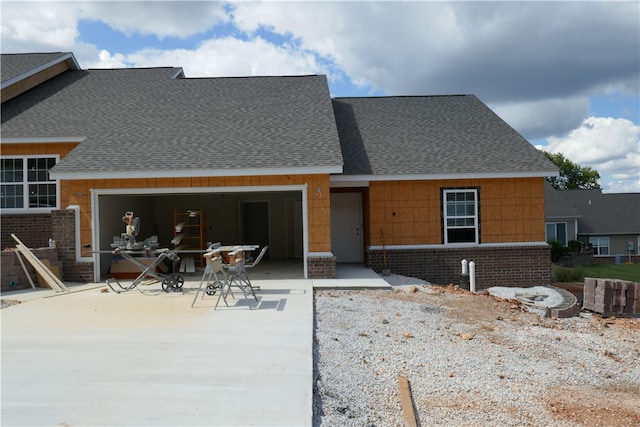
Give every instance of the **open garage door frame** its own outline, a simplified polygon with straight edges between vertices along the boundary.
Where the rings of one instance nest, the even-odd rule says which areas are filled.
[[[91,190],[91,206],[92,216],[91,220],[93,233],[92,234],[92,248],[101,248],[100,233],[100,196],[109,195],[113,196],[122,195],[132,196],[133,195],[155,195],[159,196],[177,194],[183,195],[206,194],[254,193],[267,192],[273,193],[282,192],[295,192],[299,191],[301,194],[302,212],[302,237],[304,278],[308,277],[307,263],[308,251],[308,218],[307,185],[288,185],[280,186],[276,185],[274,186],[240,186],[218,187],[190,187],[144,188],[100,189],[95,189]],[[92,259],[94,263],[94,282],[100,282],[100,261],[99,254],[94,254]]]

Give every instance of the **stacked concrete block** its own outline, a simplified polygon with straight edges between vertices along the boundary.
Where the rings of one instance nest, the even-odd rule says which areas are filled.
[[[0,273],[1,291],[5,292],[14,290],[27,289],[31,288],[31,282],[38,288],[37,273],[27,259],[22,256],[22,260],[31,279],[30,282],[18,258],[17,250],[12,248],[7,248],[1,252],[0,264],[1,266]],[[36,257],[42,261],[46,260],[50,266],[59,268],[60,264],[58,260],[58,250],[55,248],[44,247],[31,249],[31,251]]]
[[[619,280],[607,279],[585,278],[584,282],[583,295],[584,300],[583,305],[584,309],[603,314],[640,314],[640,283]]]
[[[1,291],[4,292],[15,290],[30,288],[30,283],[16,255],[16,250],[10,249],[5,249],[1,255]],[[27,261],[23,259],[32,281],[35,283],[36,279],[35,271]]]

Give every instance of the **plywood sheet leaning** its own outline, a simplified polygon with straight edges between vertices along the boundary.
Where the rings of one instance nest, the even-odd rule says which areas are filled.
[[[61,280],[57,278],[53,272],[49,269],[33,254],[29,248],[27,248],[12,232],[11,236],[17,243],[16,248],[33,267],[39,275],[41,275],[45,282],[49,287],[57,292],[69,292],[68,288],[63,284]]]

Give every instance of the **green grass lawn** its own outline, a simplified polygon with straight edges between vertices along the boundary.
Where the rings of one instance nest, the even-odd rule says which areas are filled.
[[[576,281],[581,281],[586,277],[603,278],[624,280],[636,282],[640,282],[640,263],[634,264],[600,264],[588,266],[584,266],[573,268],[566,268],[554,265],[552,267],[552,273],[555,280],[563,282]]]

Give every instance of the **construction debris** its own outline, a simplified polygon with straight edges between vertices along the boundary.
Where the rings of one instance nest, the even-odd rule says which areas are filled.
[[[400,395],[403,418],[405,427],[416,427],[417,425],[414,409],[414,406],[409,382],[407,377],[403,374],[399,374],[398,377]]]
[[[16,248],[33,267],[42,279],[43,283],[50,287],[52,289],[57,292],[68,292],[69,290],[59,278],[40,260],[21,242],[16,235],[12,233],[11,236],[17,243]]]

